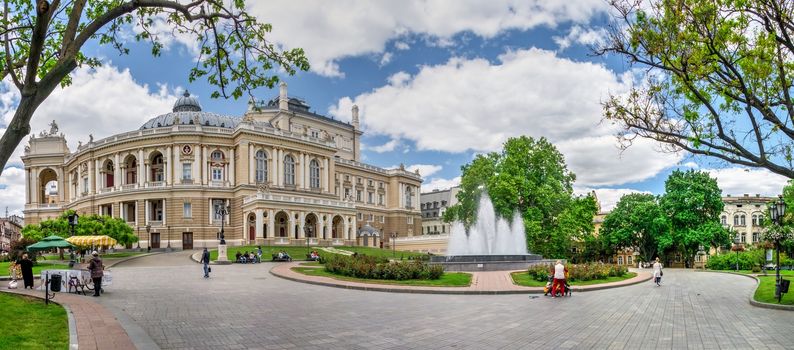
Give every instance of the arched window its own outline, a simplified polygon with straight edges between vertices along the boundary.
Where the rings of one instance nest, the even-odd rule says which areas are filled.
[[[267,181],[267,157],[265,152],[261,150],[256,152],[255,159],[255,179],[256,183],[263,183]]]
[[[211,154],[211,160],[214,161],[219,161],[223,160],[223,154],[221,151],[217,150]]]
[[[286,155],[284,159],[284,179],[285,185],[295,185],[295,161],[291,155]]]
[[[316,160],[312,159],[310,163],[310,188],[319,188],[320,186],[320,169],[319,164]]]
[[[739,224],[739,215],[735,215],[734,218],[734,226],[738,226]]]
[[[158,153],[152,160],[151,171],[152,177],[151,181],[159,182],[160,181],[164,181],[164,173],[163,158],[162,154]]]
[[[745,215],[741,215],[740,218],[740,225],[742,226],[746,226],[746,222]]]
[[[722,225],[726,225],[727,223],[727,218],[724,214],[722,217],[721,215],[721,223]]]

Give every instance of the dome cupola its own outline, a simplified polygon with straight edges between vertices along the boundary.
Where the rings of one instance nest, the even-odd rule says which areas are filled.
[[[202,110],[197,98],[191,96],[186,89],[182,97],[178,98],[173,107],[173,112],[198,112]]]

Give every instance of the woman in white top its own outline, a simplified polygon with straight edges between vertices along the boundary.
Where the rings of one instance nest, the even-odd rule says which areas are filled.
[[[660,262],[658,257],[657,256],[653,265],[653,274],[654,280],[658,287],[659,285],[660,287],[660,283],[662,275],[662,265]]]

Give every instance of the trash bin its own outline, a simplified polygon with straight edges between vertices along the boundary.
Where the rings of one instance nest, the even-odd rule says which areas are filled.
[[[54,292],[61,292],[62,276],[58,274],[53,274],[55,275],[50,276],[50,290]]]
[[[781,293],[788,293],[790,284],[790,280],[782,279],[781,278],[780,285],[781,285],[780,289]]]

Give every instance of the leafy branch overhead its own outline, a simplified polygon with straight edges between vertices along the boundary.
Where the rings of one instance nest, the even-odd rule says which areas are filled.
[[[0,62],[0,79],[9,78],[20,92],[19,106],[0,141],[0,170],[4,167],[14,149],[30,131],[30,120],[35,111],[57,86],[69,86],[71,71],[80,66],[96,67],[102,64],[99,58],[87,56],[82,50],[90,40],[102,45],[109,45],[123,54],[130,53],[126,45],[131,39],[151,43],[151,54],[159,56],[164,46],[163,41],[175,36],[196,43],[197,53],[195,65],[189,72],[188,81],[204,79],[215,87],[211,97],[237,98],[257,88],[264,87],[272,88],[280,80],[275,72],[281,70],[291,75],[298,70],[308,70],[309,65],[302,49],[298,48],[286,50],[271,43],[268,36],[272,28],[270,24],[260,22],[246,11],[245,1],[197,0],[191,2],[160,0],[97,0],[44,1],[4,0],[0,27],[0,35],[2,55]],[[171,32],[161,32],[165,25]]]
[[[667,151],[684,151],[717,159],[723,162],[766,169],[789,178],[794,178],[794,100],[792,96],[794,61],[794,2],[759,0],[666,0],[654,1],[612,0],[618,19],[611,30],[608,43],[596,51],[602,55],[615,54],[645,72],[645,81],[625,95],[611,95],[603,104],[604,118],[623,128],[618,136],[623,146],[628,147],[636,137],[652,139],[663,143]]]

